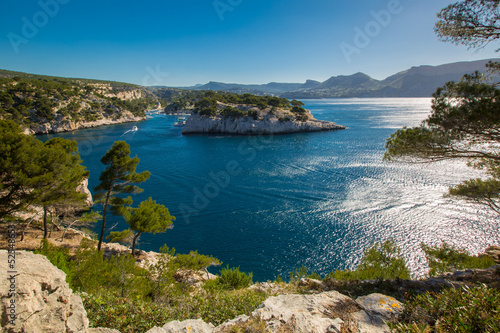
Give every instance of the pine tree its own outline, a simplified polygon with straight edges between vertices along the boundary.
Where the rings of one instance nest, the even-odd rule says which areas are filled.
[[[47,238],[48,234],[47,214],[50,208],[58,204],[63,204],[67,207],[74,207],[77,209],[83,209],[87,195],[76,190],[83,180],[89,176],[89,173],[81,163],[82,161],[78,153],[77,143],[75,141],[59,138],[54,138],[45,143],[39,155],[39,159],[37,163],[40,168],[40,174],[32,180],[34,203],[38,204],[43,207],[44,238]]]
[[[142,233],[153,233],[153,234],[165,232],[172,224],[175,217],[170,215],[169,210],[164,205],[158,204],[149,197],[148,200],[141,202],[137,208],[131,208],[131,214],[127,219],[131,230],[135,232],[132,242],[132,255],[135,256],[135,246],[138,239]]]
[[[116,141],[101,159],[102,163],[108,167],[99,176],[100,184],[94,189],[96,193],[94,197],[97,203],[103,204],[102,224],[98,246],[98,250],[100,251],[102,244],[106,226],[106,219],[108,208],[111,208],[111,212],[118,215],[123,214],[126,205],[130,205],[132,201],[131,197],[125,198],[117,196],[123,194],[132,194],[141,193],[143,190],[132,184],[141,183],[149,179],[150,175],[149,171],[145,171],[141,173],[135,172],[140,159],[137,157],[130,158],[130,146],[124,141]]]
[[[387,140],[385,159],[405,159],[412,162],[457,159],[466,159],[469,166],[486,171],[488,177],[467,180],[449,189],[449,194],[483,204],[500,214],[500,89],[500,83],[495,81],[500,73],[500,63],[494,62],[487,65],[490,76],[477,73],[464,76],[460,82],[449,82],[435,93],[430,116],[418,127],[400,129]],[[464,0],[451,5],[442,10],[437,16],[441,19],[436,25],[435,29],[441,39],[470,47],[482,47],[500,38],[500,0]]]
[[[34,195],[32,192],[32,179],[41,173],[37,164],[39,154],[43,147],[42,142],[30,136],[24,135],[19,126],[12,121],[4,120],[0,120],[0,219],[4,219],[12,217],[15,212],[23,211],[27,209],[29,205],[33,200]]]

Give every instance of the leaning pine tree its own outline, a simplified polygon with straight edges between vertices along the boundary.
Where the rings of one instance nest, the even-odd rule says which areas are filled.
[[[400,129],[387,140],[385,157],[387,160],[404,159],[411,161],[434,161],[454,159],[466,159],[471,167],[486,171],[484,177],[465,181],[451,188],[449,194],[471,200],[488,206],[500,215],[500,83],[497,81],[500,75],[500,62],[491,62],[487,67],[490,75],[478,73],[464,76],[460,82],[449,82],[435,93],[430,116],[418,127]],[[481,47],[500,39],[500,0],[464,0],[451,5],[442,10],[437,16],[441,19],[436,25],[436,32],[442,40],[465,45],[470,48]]]
[[[116,141],[101,159],[102,163],[107,166],[100,176],[100,184],[94,189],[96,193],[94,197],[96,202],[103,204],[102,223],[98,246],[100,252],[106,227],[106,218],[109,207],[112,213],[120,215],[123,211],[125,206],[131,204],[131,198],[124,198],[117,195],[123,194],[134,194],[141,193],[143,190],[133,184],[141,183],[150,178],[150,171],[145,171],[141,173],[135,172],[140,159],[137,157],[130,158],[130,146],[124,141]]]
[[[168,209],[164,205],[158,204],[151,197],[140,203],[138,207],[129,209],[130,213],[124,214],[126,220],[130,227],[131,228],[120,232],[111,232],[109,238],[113,241],[115,241],[132,244],[132,256],[135,256],[135,249],[138,239],[142,233],[153,233],[151,234],[162,233],[172,227],[172,223],[176,218],[170,214]]]

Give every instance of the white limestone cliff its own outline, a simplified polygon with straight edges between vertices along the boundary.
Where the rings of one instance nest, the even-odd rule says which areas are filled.
[[[309,132],[330,131],[334,130],[345,129],[345,127],[332,122],[317,120],[313,118],[306,121],[299,121],[290,119],[286,120],[273,116],[267,116],[263,118],[257,119],[250,117],[243,117],[239,118],[225,117],[219,115],[214,117],[202,116],[195,114],[188,118],[187,122],[182,132],[184,134],[224,134],[247,135],[260,135],[283,134]]]

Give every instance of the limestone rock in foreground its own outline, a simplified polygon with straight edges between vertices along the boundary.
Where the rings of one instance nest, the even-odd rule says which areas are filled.
[[[89,328],[89,329],[88,333],[120,333],[120,331],[116,330],[117,329],[101,328]]]
[[[173,321],[166,324],[161,328],[155,327],[146,333],[210,333],[214,332],[214,325],[205,323],[201,318],[196,320],[188,320],[181,322],[177,321]]]
[[[491,246],[486,249],[484,254],[491,257],[496,263],[500,264],[500,246]]]
[[[276,117],[268,117],[256,120],[251,117],[234,118],[218,116],[214,117],[202,116],[196,114],[189,117],[185,126],[182,131],[183,134],[223,134],[246,135],[259,135],[282,134],[309,132],[329,131],[334,130],[345,129],[345,127],[332,122],[310,119],[304,122],[295,120],[281,121]]]
[[[315,295],[283,295],[269,298],[252,313],[251,317],[257,317],[266,322],[266,326],[273,332],[287,331],[294,332],[316,332],[320,333],[348,331],[361,332],[390,332],[389,328],[385,323],[385,321],[398,314],[396,310],[402,309],[402,304],[396,300],[383,295],[375,294],[361,298],[356,301],[335,291],[331,291]]]
[[[1,332],[50,333],[57,332],[80,333],[88,333],[89,322],[81,298],[73,293],[65,280],[65,273],[53,266],[46,257],[29,252],[21,251],[16,252],[15,259],[15,274],[7,273],[13,269],[8,267],[8,252],[0,249],[0,293],[1,303],[0,308]],[[15,297],[9,297],[10,282],[5,282],[14,275],[15,289]],[[13,326],[8,315],[13,311],[17,317]],[[15,304],[15,311],[8,307]]]
[[[176,321],[167,324],[161,328],[155,327],[146,333],[194,332],[211,333],[223,333],[230,332],[232,326],[245,324],[253,319],[258,319],[264,322],[268,330],[273,333],[282,332],[312,332],[317,333],[340,332],[383,333],[391,332],[385,322],[401,314],[404,305],[393,298],[379,294],[364,296],[354,300],[335,291],[312,295],[282,295],[268,298],[249,316],[240,316],[215,328],[211,324],[207,324],[200,320],[191,320],[180,322]]]

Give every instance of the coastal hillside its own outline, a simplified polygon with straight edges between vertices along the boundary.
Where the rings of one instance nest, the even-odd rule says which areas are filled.
[[[80,128],[97,126],[145,119],[145,110],[157,107],[159,99],[152,93],[143,87],[126,83],[83,79],[75,79],[46,76],[0,70],[0,119],[7,119],[12,120],[21,125],[27,133],[33,133],[37,134],[68,131]]]
[[[333,76],[323,82],[308,80],[304,83],[272,83],[256,85],[216,82],[185,88],[191,90],[203,90],[222,91],[238,93],[250,93],[258,95],[275,95],[291,99],[341,98],[362,97],[431,97],[437,88],[450,81],[457,81],[465,74],[470,74],[476,71],[485,72],[485,65],[490,61],[499,59],[487,59],[478,61],[452,63],[435,66],[415,66],[411,68],[397,73],[382,80],[375,79],[364,73],[356,73],[352,75],[345,75]]]

